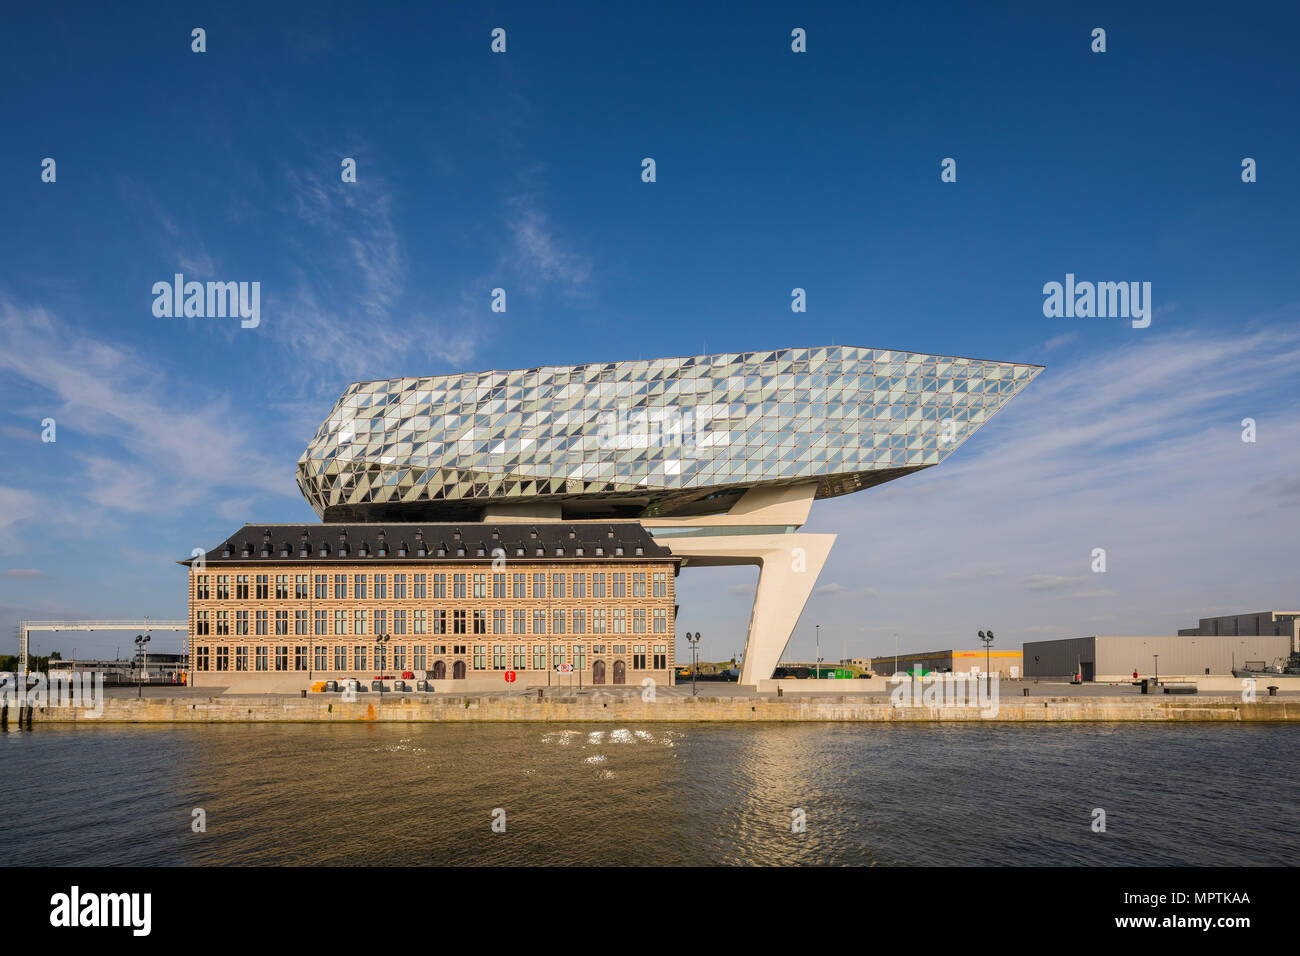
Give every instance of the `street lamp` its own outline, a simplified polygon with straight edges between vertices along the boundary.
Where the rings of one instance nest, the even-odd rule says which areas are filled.
[[[994,633],[990,630],[986,632],[982,630],[978,632],[979,639],[984,643],[986,651],[986,682],[991,682],[990,647],[994,640]]]
[[[695,697],[697,693],[697,685],[696,681],[698,672],[698,659],[697,650],[701,635],[698,631],[693,635],[687,630],[685,637],[691,647],[692,655],[692,696]]]
[[[1159,654],[1155,654],[1154,657],[1155,664],[1154,683],[1157,687],[1159,686],[1158,671],[1158,662]]]
[[[137,684],[138,698],[142,697],[142,691],[141,676],[145,669],[147,662],[147,654],[146,645],[151,640],[150,636],[142,635],[138,634],[134,640],[137,648],[137,652],[141,657],[141,669],[137,674]]]
[[[384,649],[384,659],[383,666],[379,667],[380,672],[379,676],[379,693],[382,700],[383,688],[383,676],[382,671],[387,668],[387,660],[388,658],[386,646]],[[391,635],[387,634],[376,635],[376,640],[381,644],[386,644],[391,640]]]

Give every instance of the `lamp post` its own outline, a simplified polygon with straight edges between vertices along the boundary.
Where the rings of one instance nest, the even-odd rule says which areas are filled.
[[[1154,657],[1155,664],[1154,683],[1157,686],[1159,686],[1158,672],[1158,662],[1159,654],[1155,654]]]
[[[987,634],[984,630],[978,632],[979,639],[983,642],[986,650],[986,683],[991,683],[990,647],[994,640],[994,632],[988,629]]]
[[[382,672],[387,666],[387,648],[384,646],[384,660],[383,665],[379,669],[381,672],[379,676],[379,693],[382,700],[383,688],[383,676]],[[376,639],[381,645],[385,645],[391,640],[391,635],[387,634],[377,635]]]
[[[821,677],[821,664],[822,658],[820,654],[820,640],[819,636],[820,630],[820,625],[816,625],[815,629],[816,633],[816,663],[817,661],[816,675],[817,679]]]
[[[146,646],[150,640],[150,636],[142,635],[138,634],[134,640],[137,648],[137,653],[141,658],[141,669],[137,674],[137,695],[139,699],[142,695],[142,690],[141,675],[143,674],[147,660],[147,653]]]
[[[702,635],[697,631],[693,636],[688,630],[685,635],[686,639],[691,646],[692,656],[692,696],[695,697],[697,693],[697,685],[696,681],[698,672],[698,661],[697,648]]]

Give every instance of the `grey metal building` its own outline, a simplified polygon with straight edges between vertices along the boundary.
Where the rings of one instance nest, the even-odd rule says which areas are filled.
[[[1028,642],[1023,645],[1024,675],[1031,679],[1068,679],[1077,672],[1086,681],[1114,681],[1131,680],[1135,671],[1143,678],[1158,676],[1163,680],[1231,674],[1233,667],[1257,668],[1283,661],[1291,651],[1292,638],[1288,635],[1206,636],[1090,636],[1081,638]]]

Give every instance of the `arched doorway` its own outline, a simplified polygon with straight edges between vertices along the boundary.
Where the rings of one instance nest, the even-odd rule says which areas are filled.
[[[604,660],[596,660],[593,665],[593,684],[604,684],[606,680],[606,666]]]
[[[626,666],[624,660],[618,660],[614,662],[613,671],[613,684],[626,684]]]
[[[433,672],[433,679],[438,680],[442,680],[446,678],[446,666],[445,661],[439,660],[434,663]]]
[[[465,679],[466,673],[466,666],[464,661],[458,660],[453,664],[453,679],[460,680]]]

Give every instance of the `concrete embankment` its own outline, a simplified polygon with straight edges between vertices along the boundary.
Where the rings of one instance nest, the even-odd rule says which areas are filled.
[[[289,722],[434,722],[467,721],[544,722],[774,722],[793,721],[930,722],[1103,722],[1107,721],[1268,722],[1300,720],[1300,699],[1264,698],[1247,704],[1238,697],[1202,698],[1033,697],[1002,701],[997,708],[983,712],[977,707],[893,707],[887,698],[851,696],[801,698],[660,696],[656,701],[643,701],[638,696],[586,695],[579,697],[486,696],[434,697],[368,694],[351,703],[335,695],[313,695],[309,697],[111,698],[104,701],[101,715],[71,707],[35,707],[34,724]]]

